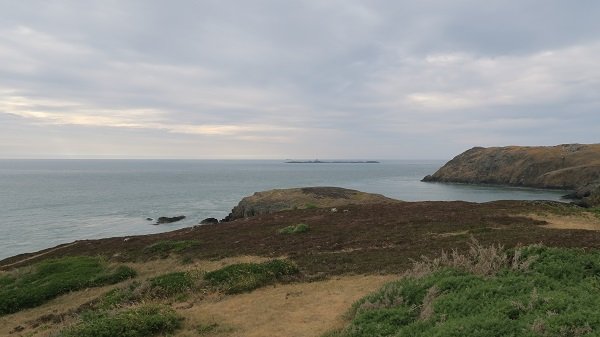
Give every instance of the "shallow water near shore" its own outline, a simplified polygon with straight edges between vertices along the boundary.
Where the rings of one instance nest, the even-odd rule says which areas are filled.
[[[0,160],[0,206],[2,213],[0,220],[0,259],[22,253],[35,251],[75,240],[156,233],[191,226],[208,217],[223,218],[243,197],[262,190],[308,186],[337,186],[375,193],[406,201],[441,200],[461,200],[479,202],[508,199],[560,201],[566,191],[419,182],[423,177],[436,171],[445,161],[382,161],[378,164],[289,164],[282,161],[194,160]],[[146,217],[187,215],[184,221],[156,226]]]

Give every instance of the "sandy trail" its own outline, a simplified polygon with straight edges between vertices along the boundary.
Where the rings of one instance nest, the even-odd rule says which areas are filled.
[[[538,220],[546,221],[548,224],[543,227],[558,229],[574,229],[593,230],[597,231],[600,230],[600,217],[588,212],[576,215],[566,215],[546,214],[542,215],[536,214],[529,214],[525,216]]]
[[[355,301],[369,293],[378,289],[384,284],[399,277],[391,275],[367,275],[365,276],[348,276],[317,282],[280,285],[263,288],[250,293],[235,295],[213,300],[206,300],[180,312],[188,318],[185,329],[175,336],[179,337],[194,336],[194,329],[197,325],[216,323],[226,328],[214,336],[241,337],[268,337],[272,336],[303,337],[317,337],[332,329],[343,327],[345,322],[343,316]]]

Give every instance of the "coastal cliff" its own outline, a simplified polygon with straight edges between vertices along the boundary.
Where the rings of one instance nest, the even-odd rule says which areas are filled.
[[[454,158],[432,175],[426,176],[422,181],[439,182],[448,182],[478,184],[492,184],[544,188],[570,189],[575,190],[572,196],[580,199],[583,206],[592,206],[600,204],[600,144],[565,144],[549,147],[527,147],[523,146],[493,147],[489,148],[477,147],[468,150]]]

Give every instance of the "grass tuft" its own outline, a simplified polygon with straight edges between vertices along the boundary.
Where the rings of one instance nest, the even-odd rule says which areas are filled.
[[[452,268],[464,271],[478,275],[487,276],[494,275],[500,270],[508,268],[514,270],[527,270],[536,257],[532,256],[524,258],[522,249],[516,249],[510,252],[505,250],[503,246],[499,245],[494,245],[486,246],[482,245],[472,236],[467,253],[462,254],[457,250],[453,250],[449,253],[443,251],[440,257],[432,259],[422,255],[421,260],[413,261],[413,267],[405,273],[405,276],[416,277],[421,277],[427,275],[444,268]]]
[[[200,336],[211,336],[220,334],[224,333],[228,333],[234,331],[232,327],[213,322],[214,323],[203,323],[196,326],[195,330],[198,334]]]
[[[231,294],[250,291],[268,284],[270,284],[285,277],[299,273],[297,266],[291,262],[283,260],[274,260],[263,263],[245,263],[232,265],[204,274],[204,280],[211,286],[226,293]]]
[[[131,305],[137,302],[141,299],[141,295],[140,288],[141,283],[137,282],[134,282],[126,287],[112,289],[97,299],[96,303],[93,303],[93,308],[99,310],[105,310],[112,309],[126,305]]]
[[[119,311],[108,311],[92,312],[82,316],[82,322],[64,330],[57,337],[142,337],[169,334],[180,328],[182,319],[174,310],[168,307],[153,305],[147,305],[131,309]]]
[[[149,280],[150,290],[154,297],[170,297],[190,291],[193,287],[195,282],[194,277],[188,272],[173,272],[156,277]]]
[[[293,234],[304,233],[308,231],[310,229],[308,225],[303,223],[299,223],[301,224],[287,226],[279,230],[278,233],[283,234]]]
[[[86,288],[118,283],[127,279],[135,277],[136,271],[126,266],[120,266],[113,268],[99,258],[93,257],[63,257],[65,258],[45,260],[33,266],[16,271],[14,275],[2,277],[4,280],[0,286],[0,315],[3,315],[38,306],[62,294]]]

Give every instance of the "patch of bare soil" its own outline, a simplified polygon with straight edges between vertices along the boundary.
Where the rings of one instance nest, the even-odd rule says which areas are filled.
[[[587,212],[583,212],[573,215],[541,214],[531,214],[527,216],[537,220],[548,222],[542,227],[557,229],[574,229],[589,230],[600,231],[600,218],[594,214]]]
[[[378,289],[385,283],[398,278],[392,275],[372,275],[368,276],[346,276],[318,282],[286,284],[263,288],[249,293],[202,301],[187,309],[179,310],[186,318],[186,327],[176,337],[198,336],[194,329],[199,325],[216,324],[226,328],[217,336],[238,337],[274,337],[278,336],[295,337],[316,337],[332,329],[342,327],[344,323],[343,316],[354,302],[369,293]]]

